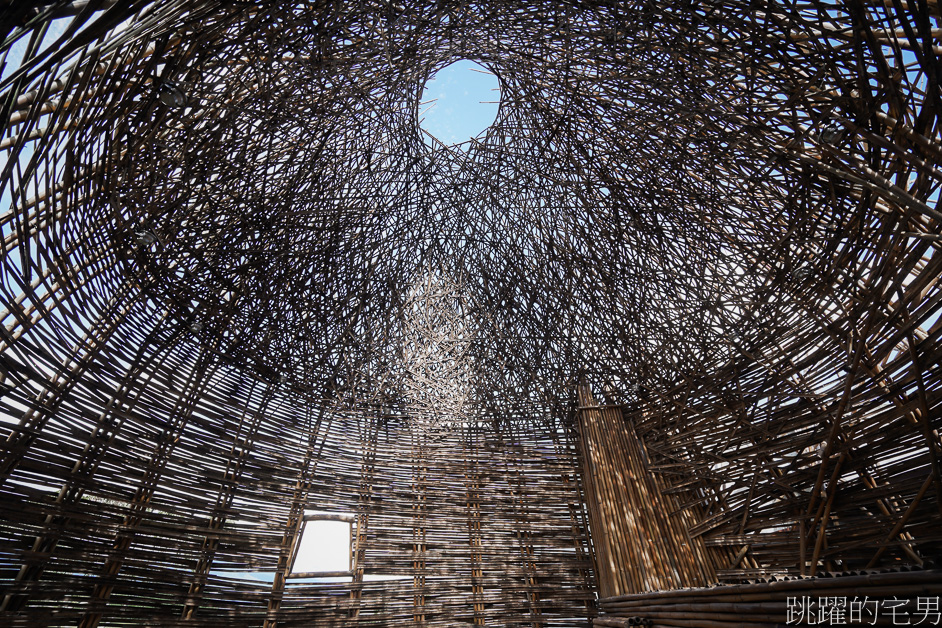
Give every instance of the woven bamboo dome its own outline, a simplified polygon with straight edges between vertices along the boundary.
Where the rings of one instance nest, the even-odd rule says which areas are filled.
[[[0,624],[12,626],[587,626],[602,608],[629,611],[688,586],[751,587],[750,580],[906,566],[928,569],[942,550],[940,452],[942,384],[942,206],[942,14],[938,0],[641,2],[614,0],[547,3],[380,0],[236,3],[211,0],[0,1],[0,195],[2,325],[0,378]],[[423,86],[436,71],[458,60],[472,60],[494,72],[500,83],[499,115],[486,132],[460,146],[442,144],[418,125]],[[327,516],[351,528],[350,569],[301,577],[294,564],[304,531]],[[931,570],[874,581],[931,594],[942,578]]]

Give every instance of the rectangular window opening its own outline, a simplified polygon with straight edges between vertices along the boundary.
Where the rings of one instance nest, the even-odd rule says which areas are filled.
[[[306,511],[292,561],[291,570],[287,577],[296,581],[301,580],[309,582],[343,582],[352,580],[355,568],[355,536],[356,516],[346,513],[324,512],[314,512]]]

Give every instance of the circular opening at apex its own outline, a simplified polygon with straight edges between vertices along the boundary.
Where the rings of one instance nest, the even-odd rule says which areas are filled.
[[[447,145],[460,144],[483,133],[496,119],[501,94],[497,76],[485,67],[470,60],[459,60],[439,70],[427,81],[419,107],[419,123],[421,128],[436,139]],[[425,139],[431,144],[430,137]]]

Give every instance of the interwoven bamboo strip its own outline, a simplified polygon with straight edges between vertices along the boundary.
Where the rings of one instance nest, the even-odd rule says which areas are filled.
[[[96,480],[85,484],[86,496],[70,506],[68,520],[56,515],[64,506],[37,482],[9,486],[2,508],[6,529],[22,526],[30,534],[56,539],[54,564],[45,563],[35,552],[9,556],[46,567],[41,573],[4,589],[14,603],[28,603],[29,613],[6,614],[10,625],[90,623],[106,616],[108,625],[138,625],[142,610],[168,624],[189,618],[203,625],[259,624],[331,626],[353,621],[410,622],[419,613],[428,626],[447,626],[477,618],[485,625],[529,624],[535,614],[555,624],[590,616],[594,589],[585,528],[574,524],[568,505],[582,502],[575,445],[567,429],[548,419],[499,434],[477,428],[450,432],[421,444],[427,455],[414,457],[410,423],[399,417],[349,418],[308,412],[293,398],[278,394],[254,409],[249,399],[258,383],[215,374],[211,389],[229,393],[226,400],[201,397],[168,468],[172,470],[142,510],[128,488],[148,477],[147,447],[166,442],[166,427],[147,434],[147,417],[129,411],[125,426],[131,440],[103,455]],[[309,509],[356,514],[356,576],[333,584],[276,580],[278,587],[256,580],[282,570],[281,549],[295,542],[282,531],[296,528],[292,494]],[[470,531],[467,488],[472,479],[477,486],[477,530]],[[123,555],[117,579],[101,577]],[[233,440],[242,472],[233,474]],[[105,473],[103,469],[131,467],[136,472]],[[230,410],[215,415],[214,402]],[[226,493],[234,486],[240,489],[230,501]],[[89,606],[89,595],[102,601]]]
[[[0,625],[236,625],[260,626],[401,625],[585,626],[592,615],[598,562],[627,590],[681,586],[688,578],[726,582],[928,562],[942,551],[942,411],[942,209],[942,12],[938,0],[481,1],[373,0],[233,3],[216,0],[0,0]],[[435,72],[460,58],[478,62],[498,76],[500,110],[491,128],[461,146],[444,146],[419,125],[424,85]],[[350,581],[308,582],[290,576],[306,511],[335,512],[356,517]],[[577,411],[580,381],[599,394],[598,407]],[[629,540],[642,524],[649,546]]]

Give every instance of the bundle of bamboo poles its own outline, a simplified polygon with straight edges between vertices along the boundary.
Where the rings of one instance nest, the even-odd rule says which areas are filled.
[[[681,589],[616,596],[600,600],[601,616],[593,620],[593,625],[618,628],[641,625],[683,628],[722,628],[728,626],[747,628],[765,628],[784,625],[837,624],[893,625],[910,624],[938,625],[939,596],[942,592],[942,569],[928,569],[850,574],[825,577],[798,578],[727,586]],[[835,616],[823,605],[837,604],[844,610]]]
[[[625,420],[620,407],[597,406],[588,387],[582,386],[579,393],[581,406],[578,424],[582,449],[588,508],[599,577],[600,594],[604,597],[655,589],[660,590],[716,583],[716,569],[725,563],[721,554],[723,548],[707,547],[702,538],[692,538],[688,531],[690,512],[676,508],[665,493],[659,477],[649,472],[644,444]]]

